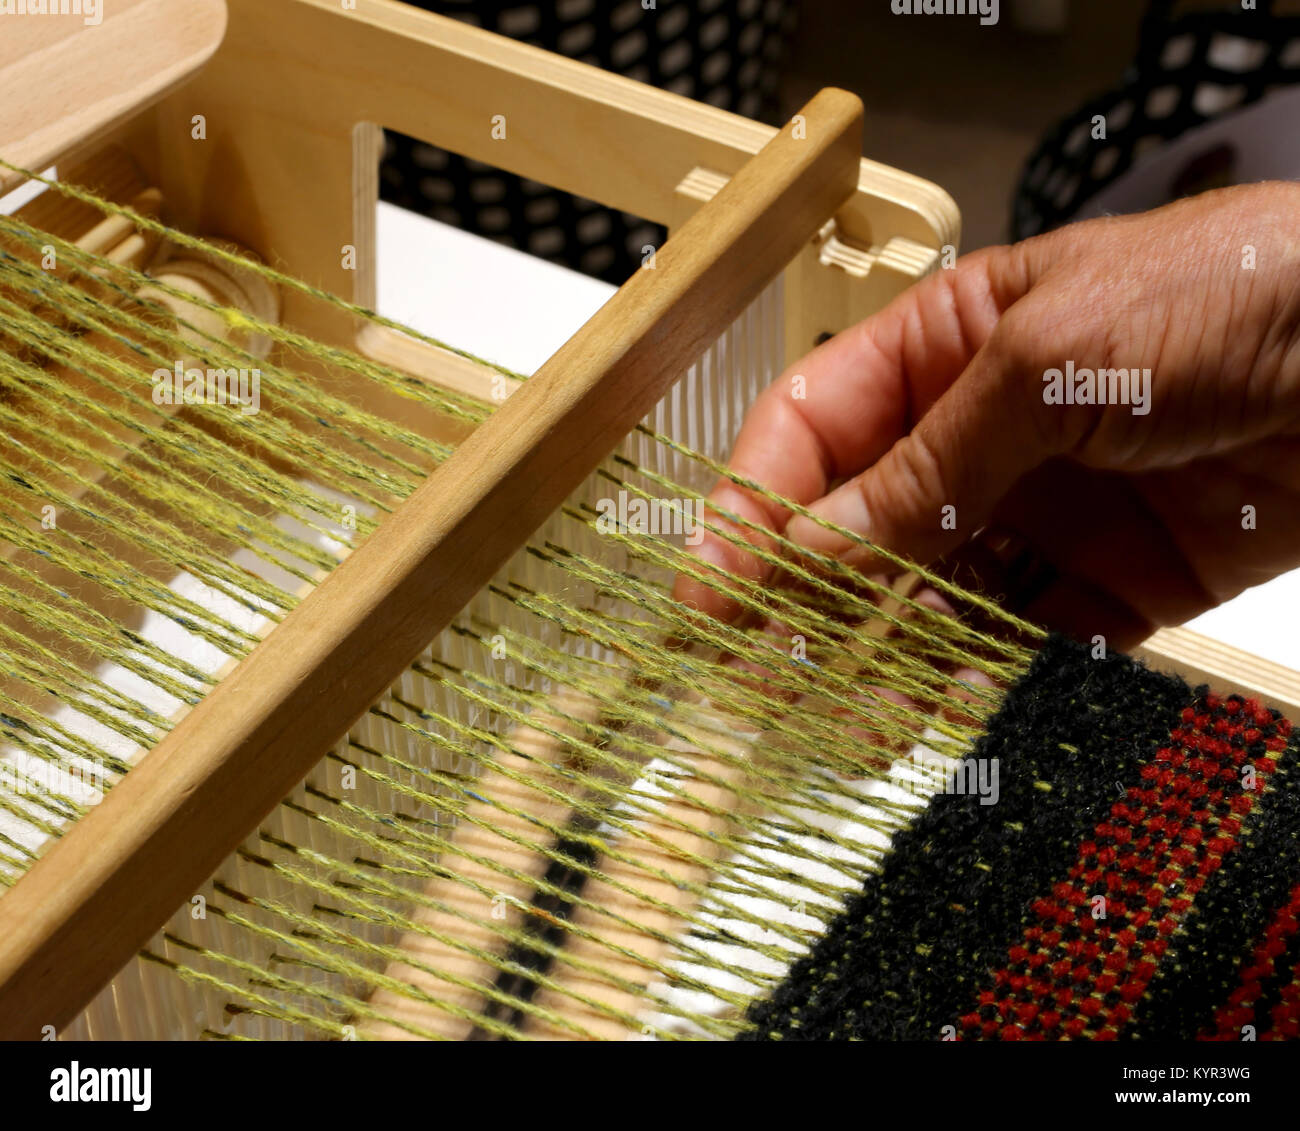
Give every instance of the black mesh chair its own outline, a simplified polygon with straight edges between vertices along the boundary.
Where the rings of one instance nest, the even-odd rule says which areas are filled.
[[[1153,0],[1142,23],[1138,56],[1119,87],[1092,100],[1055,126],[1028,161],[1013,200],[1011,238],[1020,239],[1051,229],[1072,218],[1089,199],[1129,170],[1145,153],[1227,113],[1242,109],[1276,90],[1300,82],[1300,16],[1277,14],[1275,0],[1258,0],[1257,10],[1243,10],[1239,0],[1226,0],[1223,10],[1180,11],[1177,0]],[[1176,196],[1231,179],[1231,152],[1220,150],[1207,156],[1204,166],[1190,171],[1185,186],[1171,186]],[[1094,137],[1094,122],[1104,118],[1105,139]]]
[[[690,0],[643,8],[641,0],[551,0],[547,3],[524,3],[519,0],[413,0],[416,6],[753,118],[774,122],[777,115],[777,81],[783,46],[793,28],[796,0]],[[640,265],[644,245],[659,246],[665,237],[662,227],[389,131],[379,179],[382,199],[618,285]]]

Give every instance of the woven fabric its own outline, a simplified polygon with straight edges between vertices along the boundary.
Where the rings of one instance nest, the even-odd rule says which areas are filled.
[[[940,792],[913,825],[898,835],[883,865],[772,995],[751,1007],[745,1039],[1051,1040],[1056,1039],[1273,1040],[1300,1036],[1300,791],[1296,739],[1289,721],[1251,699],[1211,695],[1120,655],[1094,660],[1088,648],[1053,637],[977,743],[972,757],[998,761],[997,802],[974,792]]]

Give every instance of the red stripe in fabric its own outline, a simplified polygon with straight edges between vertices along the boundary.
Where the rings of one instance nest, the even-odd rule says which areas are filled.
[[[1300,973],[1300,962],[1295,966],[1289,985],[1283,989],[1280,1004],[1273,1009],[1266,1025],[1261,1027],[1255,1015],[1265,984],[1275,976],[1277,960],[1284,956],[1300,922],[1300,883],[1291,892],[1288,902],[1278,911],[1253,949],[1250,959],[1240,972],[1237,986],[1216,1013],[1212,1027],[1197,1039],[1212,1041],[1240,1041],[1246,1024],[1265,1028],[1266,1032],[1256,1034],[1259,1040],[1280,1039],[1275,1033],[1287,1030],[1292,1038],[1297,1035],[1297,1010],[1300,1006],[1300,989],[1295,982]]]
[[[975,1009],[959,1019],[959,1035],[967,1039],[1042,1040],[1085,1037],[1116,1039],[1150,982],[1174,932],[1200,890],[1236,846],[1240,830],[1275,767],[1284,739],[1266,739],[1269,755],[1254,761],[1256,791],[1242,790],[1247,753],[1233,738],[1252,744],[1262,737],[1258,729],[1275,721],[1256,701],[1209,696],[1186,709],[1170,740],[1140,772],[1141,785],[1131,787],[1082,845],[1067,877],[1031,905],[1032,922],[977,999]],[[1093,891],[1100,886],[1105,898],[1104,918],[1093,918]]]

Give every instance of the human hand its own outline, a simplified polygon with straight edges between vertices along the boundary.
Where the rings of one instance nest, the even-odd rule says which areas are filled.
[[[1101,634],[1117,648],[1132,647],[1161,624],[1177,624],[1300,563],[1300,184],[1268,183],[1216,191],[1139,216],[1091,220],[1012,246],[985,249],[922,281],[880,312],[815,349],[763,393],[749,412],[730,460],[734,471],[905,558],[928,563],[959,548],[984,528],[1020,537],[1057,571],[1054,581],[1020,611],[1026,618],[1081,638]],[[875,573],[869,550],[724,479],[709,500],[797,543]],[[1077,370],[1151,370],[1147,404],[1046,404],[1044,374],[1070,364]],[[771,571],[760,559],[710,533],[696,552],[706,566],[760,581]],[[675,596],[709,615],[734,620],[740,607],[697,579],[678,577]],[[751,544],[767,542],[761,532],[734,527]]]

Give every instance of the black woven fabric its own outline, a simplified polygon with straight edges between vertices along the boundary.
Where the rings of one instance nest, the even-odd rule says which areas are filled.
[[[549,3],[525,3],[518,0],[414,0],[414,5],[749,117],[773,122],[777,114],[777,81],[784,44],[793,28],[796,0],[693,0],[689,3],[659,2],[655,9],[644,9],[640,0],[553,0]],[[645,245],[660,246],[666,235],[661,226],[388,131],[380,176],[381,199],[619,285],[641,264]]]
[[[1300,1034],[1300,768],[1290,723],[1251,700],[1213,697],[1119,655],[1096,660],[1085,647],[1053,637],[989,725],[972,756],[999,761],[1000,796],[992,806],[975,794],[939,793],[913,825],[899,834],[881,867],[770,997],[753,1004],[742,1040],[1201,1039],[1287,1039]]]
[[[1028,160],[1015,193],[1011,221],[1012,239],[1024,239],[1069,221],[1087,200],[1129,170],[1146,152],[1224,114],[1244,108],[1273,91],[1300,82],[1300,16],[1275,14],[1273,0],[1258,0],[1257,9],[1245,10],[1239,0],[1225,0],[1222,10],[1178,11],[1176,0],[1153,0],[1143,24],[1138,55],[1118,88],[1097,96],[1055,126]],[[1170,186],[1172,195],[1182,195],[1227,179],[1232,154],[1219,154],[1224,168],[1199,169],[1194,184]],[[1106,138],[1094,138],[1094,118],[1104,117]]]

